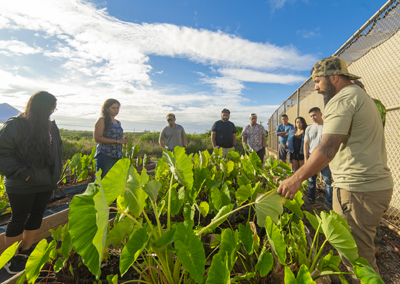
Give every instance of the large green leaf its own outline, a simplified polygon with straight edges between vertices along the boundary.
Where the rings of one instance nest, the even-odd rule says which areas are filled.
[[[242,157],[241,160],[242,166],[241,171],[245,173],[248,178],[253,179],[254,179],[255,175],[254,177],[255,170],[254,172],[254,167],[248,158],[249,157]]]
[[[278,216],[283,213],[283,205],[285,201],[285,198],[279,195],[276,190],[272,190],[264,194],[259,194],[255,202],[256,202],[255,208],[257,216],[257,222],[260,227],[265,227],[265,218],[269,215],[275,224],[278,220]]]
[[[286,250],[287,246],[284,237],[281,235],[279,230],[277,226],[273,223],[272,219],[268,216],[266,218],[266,226],[265,226],[268,239],[269,242],[272,248],[278,257],[279,262],[283,265],[287,264],[286,263]]]
[[[364,258],[360,257],[354,261],[354,264],[353,269],[356,275],[361,281],[362,284],[384,284],[384,282],[382,279],[375,271],[368,262]]]
[[[173,239],[175,232],[176,229],[171,229],[173,230],[165,231],[163,232],[161,237],[155,241],[152,245],[155,248],[161,248],[173,242]]]
[[[195,208],[196,210],[195,204],[191,205],[189,204],[191,203],[186,203],[183,210],[184,220],[185,218],[185,223],[190,223],[190,221],[193,221],[195,213]]]
[[[61,248],[59,250],[64,258],[58,258],[54,266],[54,270],[55,272],[59,272],[61,270],[68,259],[72,249],[72,242],[71,237],[68,230],[68,224],[69,226],[68,222],[62,229],[62,231]]]
[[[239,238],[241,242],[242,242],[247,253],[250,255],[253,253],[253,232],[251,229],[250,223],[248,221],[246,224],[246,227],[239,223]]]
[[[206,282],[206,284],[227,284],[231,283],[230,280],[230,271],[227,266],[227,257],[221,257],[221,253],[218,253],[213,257],[210,269],[208,272],[208,276]]]
[[[51,251],[55,250],[56,245],[56,241],[54,240],[49,243],[51,244],[48,244],[46,239],[43,239],[43,240],[39,242],[35,249],[31,254],[28,259],[25,269],[26,273],[26,276],[28,283],[35,283],[35,282],[39,275],[40,271],[44,265],[49,259],[49,258]]]
[[[122,195],[118,196],[117,202],[118,208],[125,212],[129,212],[132,215],[138,217],[142,213],[142,209],[145,205],[147,195],[144,191],[141,186],[142,179],[137,173],[136,169],[133,167],[131,167],[127,178],[126,185]]]
[[[307,242],[304,225],[302,221],[300,219],[298,223],[292,222],[291,221],[291,226],[293,238],[297,241],[300,250],[304,249],[304,251],[307,247]]]
[[[109,243],[114,246],[123,246],[124,244],[125,239],[130,235],[133,230],[134,226],[134,222],[131,218],[125,217],[125,219],[115,224],[113,228],[110,231],[107,236],[108,240]]]
[[[324,233],[326,238],[334,248],[352,263],[359,258],[357,246],[354,239],[349,231],[338,221],[336,219],[333,215],[334,211],[331,211],[330,215],[322,211],[321,214],[322,222],[321,227]]]
[[[243,185],[239,187],[235,194],[236,195],[237,205],[240,206],[249,199],[252,195],[252,189],[250,184],[248,184],[244,186]]]
[[[130,266],[135,262],[137,258],[144,249],[149,239],[147,232],[145,228],[141,228],[136,231],[129,240],[126,245],[122,251],[120,259],[120,271],[122,276],[126,273]]]
[[[292,218],[293,214],[294,213],[289,214],[287,213],[283,213],[285,214],[281,215],[277,223],[277,227],[278,226],[280,230],[283,230],[284,228]]]
[[[249,155],[249,159],[251,163],[254,167],[255,168],[261,168],[262,162],[261,160],[255,151],[252,151]]]
[[[200,212],[203,216],[204,217],[208,215],[209,209],[209,204],[207,202],[203,201],[202,201],[199,206],[199,210]]]
[[[291,172],[291,168],[288,164],[281,161],[279,161],[278,164],[278,166],[284,169],[288,172]],[[276,162],[275,163],[276,159],[274,162],[274,166]]]
[[[304,201],[302,199],[303,195],[299,190],[295,195],[293,199],[294,200],[286,199],[284,206],[294,213],[300,218],[304,218],[303,212],[302,212],[301,207],[304,203]]]
[[[222,206],[224,206],[229,205],[232,201],[230,195],[229,189],[227,183],[229,182],[226,182],[222,187],[220,191],[221,195],[222,202]]]
[[[234,170],[235,164],[233,161],[228,161],[226,165],[227,165],[227,171],[226,173],[228,177],[229,177],[233,170]]]
[[[213,224],[208,228],[207,232],[211,232],[221,224],[229,217],[227,216],[218,221],[217,220],[221,217],[232,211],[234,204],[230,204],[230,205],[225,206],[220,209],[215,217],[212,219],[210,224]]]
[[[184,187],[181,187],[178,193],[176,190],[176,186],[173,186],[171,189],[171,212],[170,210],[171,217],[176,216],[174,215],[178,214],[181,209],[184,202],[185,192]],[[166,198],[168,196],[167,194]]]
[[[107,275],[106,279],[107,279],[109,284],[118,284],[118,273],[117,275],[111,274],[112,275]]]
[[[314,282],[313,280],[308,269],[306,265],[302,264],[300,268],[298,273],[297,276],[296,280],[297,284],[316,284],[315,280]]]
[[[221,235],[221,246],[218,252],[223,254],[221,255],[227,255],[228,259],[228,270],[231,271],[236,261],[237,257],[237,252],[238,236],[238,232],[236,231],[234,232],[229,228],[224,230],[223,231]]]
[[[17,284],[25,284],[26,275],[26,271],[24,271],[17,280],[16,283]]]
[[[200,164],[200,168],[204,168],[208,166],[210,158],[210,155],[208,151],[206,150],[202,152],[199,152]]]
[[[332,266],[338,267],[341,261],[340,256],[338,255],[333,255],[333,251],[331,249],[329,253],[330,254],[328,254],[322,258],[319,262],[318,267],[318,271],[323,272],[321,271],[327,270],[331,271],[332,269],[329,267]]]
[[[212,187],[210,191],[211,193],[211,200],[214,207],[217,211],[221,209],[222,205],[222,199],[220,191],[216,186]]]
[[[157,201],[158,194],[162,185],[159,181],[153,180],[151,181],[150,181],[145,185],[143,189],[148,195],[153,202],[156,203]]]
[[[97,192],[97,189],[94,183],[88,184],[88,187],[84,194],[79,195],[75,195],[70,204],[69,221],[69,229],[68,229],[72,239],[72,244],[76,251],[82,258],[83,262],[94,275],[98,278],[101,274],[100,270],[99,255],[97,250],[92,241],[97,232],[96,217],[97,212],[96,211],[93,198]]]
[[[105,197],[107,201],[107,204],[111,204],[120,194],[122,194],[125,189],[128,178],[129,171],[130,165],[130,159],[119,159],[109,171],[106,176],[102,179],[101,184],[102,182]]]
[[[319,221],[316,216],[315,216],[307,211],[303,211],[303,213],[304,213],[306,217],[309,221],[314,229],[317,230],[319,226]],[[323,232],[321,226],[318,232],[322,234]]]
[[[15,242],[14,244],[9,247],[1,254],[0,259],[0,268],[2,268],[6,263],[10,261],[10,260],[14,255],[16,252],[18,248],[20,243],[19,242]]]
[[[263,247],[263,249],[260,255],[257,263],[255,267],[255,269],[260,271],[260,275],[261,277],[265,277],[271,270],[273,266],[274,262],[274,259],[272,254],[268,252],[267,252],[265,247]]]
[[[163,160],[168,163],[171,171],[174,175],[175,179],[180,183],[187,187],[188,189],[192,189],[194,180],[193,177],[193,170],[192,172],[193,165],[190,159],[185,153],[185,148],[178,146],[174,148],[174,152],[173,154],[167,150],[163,150]]]
[[[285,272],[284,283],[287,284],[297,284],[296,278],[295,277],[293,273],[290,269],[289,266],[285,266]]]
[[[95,204],[96,216],[96,221],[97,231],[92,241],[98,252],[99,258],[99,263],[101,263],[103,259],[104,250],[106,246],[107,235],[108,227],[109,209],[105,195],[103,189],[102,184],[99,178],[96,182],[98,186],[99,190],[97,194],[93,198]]]
[[[193,222],[189,222],[191,223],[187,226],[182,223],[178,224],[174,237],[175,243],[175,249],[177,250],[177,254],[178,258],[182,264],[182,267],[189,272],[191,277],[198,283],[201,283],[202,281],[205,270],[205,253],[203,245],[199,237],[195,235],[193,229],[192,231]]]
[[[330,215],[338,221],[351,233],[352,233],[351,229],[346,220],[341,216],[340,215],[333,211],[332,212],[331,210]]]

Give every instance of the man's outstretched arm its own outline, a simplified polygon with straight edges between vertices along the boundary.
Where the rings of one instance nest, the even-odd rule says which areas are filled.
[[[295,195],[300,188],[302,182],[307,179],[311,177],[320,171],[328,165],[330,161],[334,158],[340,146],[345,140],[346,136],[337,134],[322,134],[322,140],[309,158],[307,162],[290,178],[283,181],[279,187],[277,191],[280,195],[285,197],[289,199],[293,199]]]

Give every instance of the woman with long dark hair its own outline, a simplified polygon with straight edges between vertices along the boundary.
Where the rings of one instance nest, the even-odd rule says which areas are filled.
[[[287,142],[289,150],[291,151],[290,158],[292,162],[293,166],[292,170],[295,172],[304,164],[304,159],[303,148],[305,131],[307,127],[307,123],[303,117],[297,117],[295,121],[295,126],[288,134],[288,138]]]
[[[15,274],[25,269],[25,265],[38,231],[41,225],[44,212],[53,190],[56,189],[62,172],[62,142],[58,128],[54,121],[50,121],[50,116],[56,109],[56,99],[51,93],[40,91],[31,96],[24,112],[16,117],[9,118],[0,130],[0,171],[5,177],[5,189],[9,199],[11,208],[11,218],[7,226],[5,242],[7,246],[22,240],[18,253],[4,267],[11,274]]]
[[[96,171],[101,169],[102,171],[101,177],[103,178],[117,161],[122,158],[122,145],[127,143],[129,141],[129,137],[127,136],[123,139],[123,130],[119,121],[114,118],[119,114],[120,103],[114,99],[107,99],[104,103],[101,110],[101,117],[96,121],[94,131],[94,139],[97,143],[95,156],[96,164]]]

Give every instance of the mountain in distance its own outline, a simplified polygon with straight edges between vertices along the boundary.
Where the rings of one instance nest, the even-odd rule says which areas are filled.
[[[15,116],[16,116],[21,113],[20,112],[19,110],[6,103],[2,103],[1,105],[0,103],[0,123],[4,123],[9,118]]]

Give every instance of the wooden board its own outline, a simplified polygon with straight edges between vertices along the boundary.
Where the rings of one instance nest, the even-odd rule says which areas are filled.
[[[44,218],[41,226],[36,237],[35,242],[36,243],[40,242],[41,240],[50,236],[51,235],[49,231],[51,229],[55,230],[61,225],[65,225],[68,221],[69,208],[67,208],[67,209]],[[1,234],[0,235],[0,254],[3,253],[6,248],[7,248],[5,244],[5,233]]]

